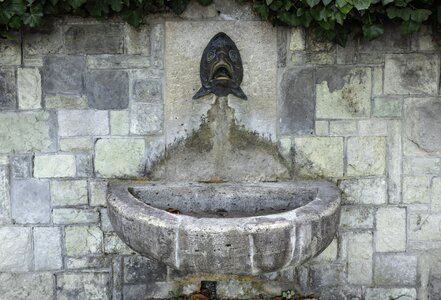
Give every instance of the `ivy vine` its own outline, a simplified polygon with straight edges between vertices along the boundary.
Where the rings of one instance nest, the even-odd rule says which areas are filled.
[[[261,19],[270,21],[275,25],[279,25],[292,27],[299,26],[316,28],[323,37],[344,46],[350,33],[355,32],[362,33],[367,39],[372,40],[382,35],[384,31],[384,25],[387,20],[394,20],[400,22],[403,33],[412,33],[418,31],[423,23],[441,24],[441,3],[437,5],[437,0],[235,0],[239,2],[251,2],[256,13]],[[0,36],[5,37],[12,37],[11,33],[24,27],[38,27],[47,16],[62,15],[75,15],[103,19],[115,15],[119,15],[130,24],[137,27],[145,21],[146,15],[170,10],[179,15],[185,10],[190,0],[0,0]],[[214,0],[196,0],[202,5],[210,5]]]

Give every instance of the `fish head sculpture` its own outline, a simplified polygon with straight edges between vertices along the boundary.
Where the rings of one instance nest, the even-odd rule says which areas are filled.
[[[198,99],[210,93],[212,93],[219,97],[226,96],[230,93],[242,99],[247,100],[247,97],[241,88],[240,85],[243,79],[243,67],[241,57],[238,49],[234,42],[227,34],[220,32],[215,35],[209,42],[203,52],[200,64],[200,77],[202,86],[193,97],[193,99]]]

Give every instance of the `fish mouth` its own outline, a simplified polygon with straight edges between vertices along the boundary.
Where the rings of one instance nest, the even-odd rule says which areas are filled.
[[[211,80],[231,80],[232,78],[232,74],[233,74],[231,66],[229,64],[225,63],[221,62],[223,63],[216,64],[213,69],[212,73]]]

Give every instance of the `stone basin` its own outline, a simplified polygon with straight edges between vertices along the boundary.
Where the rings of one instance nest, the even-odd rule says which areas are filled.
[[[203,273],[253,275],[280,270],[290,266],[297,266],[314,257],[326,248],[332,240],[338,226],[340,213],[340,193],[334,184],[323,181],[306,181],[259,183],[146,183],[120,181],[109,183],[107,199],[110,219],[114,229],[122,240],[140,254],[159,260],[173,268],[188,273]]]

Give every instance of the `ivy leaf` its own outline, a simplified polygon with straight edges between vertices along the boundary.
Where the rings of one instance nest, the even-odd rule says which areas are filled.
[[[332,0],[322,0],[322,1],[325,6],[329,4]]]
[[[407,5],[407,1],[405,0],[394,0],[395,5],[399,7],[406,7]]]
[[[57,4],[59,0],[49,0],[49,1],[53,6],[57,5]]]
[[[366,24],[362,26],[363,34],[364,36],[370,40],[372,40],[380,36],[384,33],[384,29],[383,26],[376,24]]]
[[[74,9],[78,9],[80,7],[85,3],[88,1],[86,0],[69,0],[68,2]]]
[[[416,9],[411,12],[410,17],[413,21],[420,23],[421,23],[427,20],[431,14],[432,13],[430,10],[424,9]]]
[[[143,15],[142,10],[138,9],[136,10],[127,10],[123,15],[123,19],[129,23],[131,25],[135,27],[139,27],[142,22],[143,18]]]
[[[12,17],[8,25],[12,28],[15,29],[19,29],[22,25],[23,24],[22,21],[21,17],[17,15],[16,15]]]
[[[305,1],[311,8],[319,4],[320,0],[305,0]]]
[[[120,0],[110,0],[110,6],[112,10],[116,12],[120,12],[121,11],[123,7],[122,5],[122,1]]]
[[[8,23],[12,16],[12,13],[9,11],[1,8],[0,11],[0,24],[8,24]]]
[[[11,12],[16,14],[20,16],[24,15],[26,8],[25,4],[23,0],[12,0],[9,5],[9,9]]]
[[[384,6],[392,2],[394,2],[394,0],[381,0],[381,1]]]
[[[24,15],[23,22],[23,23],[31,27],[35,27],[37,26],[41,23],[41,19],[43,15],[42,13],[27,13]]]
[[[326,7],[323,7],[317,6],[313,8],[310,11],[313,18],[318,21],[326,20],[327,18],[327,14]]]
[[[364,10],[368,9],[371,4],[371,0],[353,0],[353,4],[357,10]]]
[[[266,0],[266,4],[267,6],[272,5],[270,4],[274,1],[272,0]]]
[[[418,23],[414,21],[410,20],[409,20],[402,23],[401,28],[403,32],[409,34],[409,33],[413,33],[419,30],[421,26],[421,23]]]
[[[267,20],[268,18],[269,12],[269,8],[263,3],[256,2],[253,7],[256,12],[262,19]]]

